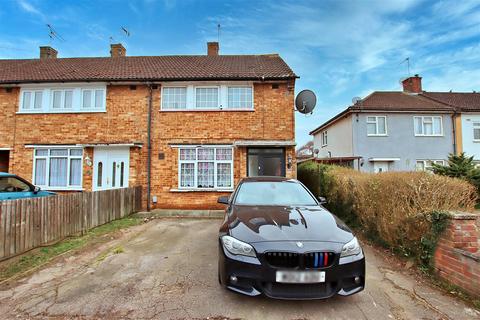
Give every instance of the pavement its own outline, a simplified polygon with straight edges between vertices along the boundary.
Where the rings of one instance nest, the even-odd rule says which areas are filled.
[[[217,278],[217,233],[221,220],[215,219],[155,219],[145,224],[130,228],[123,237],[74,255],[61,257],[42,269],[12,282],[0,285],[0,319],[42,318],[57,319],[210,319],[407,319],[480,319],[480,313],[453,296],[444,293],[393,265],[375,248],[364,245],[367,264],[366,289],[361,293],[348,297],[335,297],[327,300],[305,301],[290,301],[274,300],[263,297],[247,297],[225,290],[219,286]]]

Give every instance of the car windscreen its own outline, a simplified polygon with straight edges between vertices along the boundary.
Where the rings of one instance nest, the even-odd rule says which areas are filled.
[[[12,177],[0,177],[0,192],[15,192],[30,191],[30,186],[27,184],[16,178]]]
[[[246,182],[242,183],[237,193],[235,200],[235,205],[260,205],[283,206],[306,205],[317,205],[315,200],[302,185],[298,183],[285,181],[273,182],[256,181],[254,182]]]

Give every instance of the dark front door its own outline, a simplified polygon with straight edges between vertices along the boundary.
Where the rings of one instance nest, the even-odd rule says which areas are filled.
[[[7,150],[0,150],[0,172],[8,172],[9,166],[9,151]]]
[[[285,152],[284,148],[248,148],[247,167],[247,176],[285,176]]]

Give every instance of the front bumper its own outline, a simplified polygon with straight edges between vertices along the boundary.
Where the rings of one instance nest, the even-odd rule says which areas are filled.
[[[219,279],[221,283],[229,289],[246,295],[253,296],[263,294],[271,298],[284,299],[325,299],[337,295],[347,296],[362,291],[365,286],[365,259],[362,252],[362,257],[358,260],[343,264],[338,264],[338,259],[335,264],[327,268],[318,270],[325,271],[325,283],[311,284],[295,284],[279,283],[275,281],[276,277],[276,271],[285,269],[275,268],[268,265],[263,259],[259,259],[260,263],[256,264],[245,262],[245,259],[239,258],[225,253],[221,245],[219,247]],[[235,282],[230,281],[232,276],[236,278]]]

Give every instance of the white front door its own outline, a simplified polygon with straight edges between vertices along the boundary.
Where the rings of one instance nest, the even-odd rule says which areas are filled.
[[[129,147],[111,147],[107,148],[103,147],[96,147],[94,150],[94,155],[93,190],[104,190],[108,189],[128,187],[129,171]]]
[[[389,163],[387,162],[381,161],[377,161],[375,162],[374,163],[374,172],[377,173],[386,172],[388,171]]]

